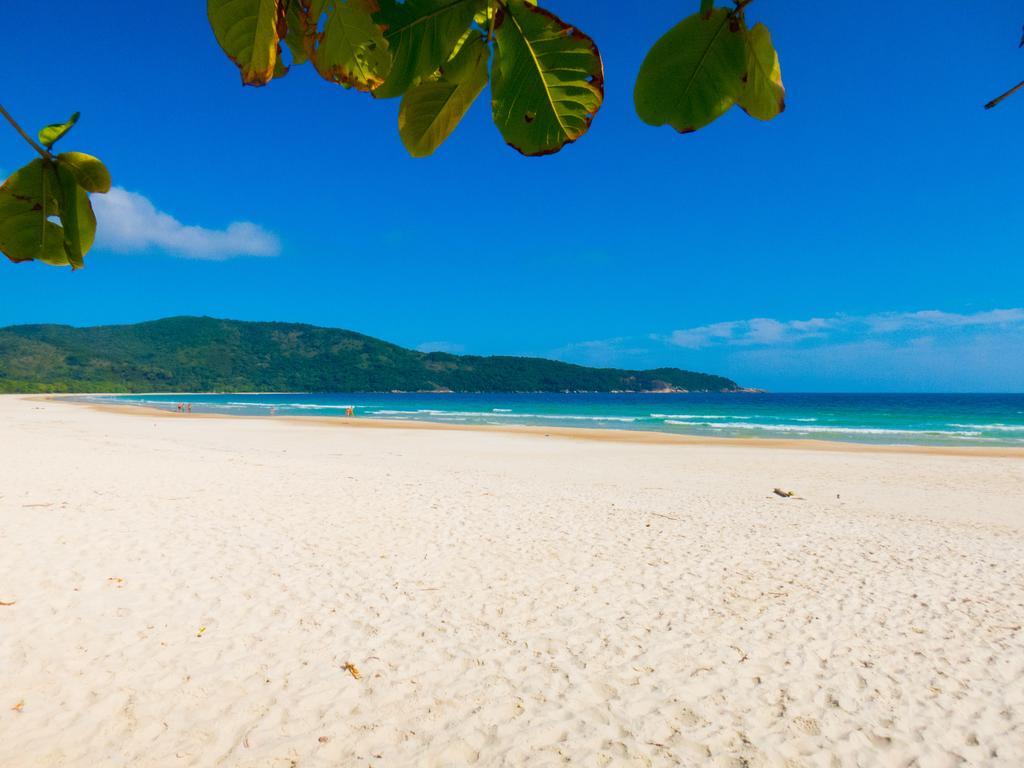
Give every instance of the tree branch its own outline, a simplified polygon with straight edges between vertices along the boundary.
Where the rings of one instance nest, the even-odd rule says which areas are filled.
[[[53,160],[52,154],[43,148],[28,135],[2,105],[0,105],[0,112],[7,120],[11,125],[22,137],[28,143],[46,160]]]
[[[1003,100],[1022,88],[1024,88],[1024,81],[1023,81],[984,105],[984,109],[990,109],[998,105]]]

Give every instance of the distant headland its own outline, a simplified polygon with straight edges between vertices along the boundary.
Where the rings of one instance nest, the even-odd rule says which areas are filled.
[[[670,368],[639,371],[588,367],[540,358],[504,356],[476,356],[416,351],[351,331],[291,323],[234,321],[202,317],[177,317],[136,324],[79,328],[61,325],[23,325],[0,328],[0,392],[383,392],[593,392],[620,393],[753,392],[722,376]]]

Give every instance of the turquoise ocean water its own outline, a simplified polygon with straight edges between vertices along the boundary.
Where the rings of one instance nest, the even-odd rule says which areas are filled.
[[[485,394],[341,394],[175,395],[137,395],[90,398],[176,410],[178,403],[191,403],[194,412],[270,417],[295,415],[342,417],[350,405],[358,418],[403,419],[456,424],[559,426],[652,431],[716,437],[814,439],[880,444],[1010,446],[1024,446],[1024,395],[856,394]]]

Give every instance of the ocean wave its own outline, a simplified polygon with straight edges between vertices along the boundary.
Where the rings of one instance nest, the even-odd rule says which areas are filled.
[[[300,403],[276,403],[254,402],[228,402],[226,406],[287,409],[306,410],[346,410],[357,406],[351,405],[306,404]],[[198,403],[201,405],[214,408],[225,407],[225,404],[215,403]]]
[[[725,418],[734,419],[749,419],[754,417],[748,416],[713,414],[673,414],[651,413],[649,417],[657,419],[721,419]]]
[[[286,408],[291,408],[303,410],[347,410],[351,408],[353,409],[357,406],[351,405],[319,405],[297,404],[285,404],[279,407]]]
[[[1009,425],[1001,423],[985,424],[967,424],[951,423],[949,426],[967,429],[973,429],[985,431],[991,431],[1024,432],[1024,425]]]
[[[589,416],[562,414],[546,414],[499,412],[491,411],[446,411],[431,409],[403,410],[380,409],[366,412],[371,416],[399,416],[466,417],[483,419],[490,418],[528,419],[611,422],[633,423],[637,421],[637,417],[615,416]]]
[[[667,424],[702,427],[718,430],[734,429],[739,430],[753,430],[802,433],[881,435],[922,435],[942,437],[980,437],[982,433],[978,431],[920,430],[854,427],[812,426],[792,424],[775,424],[728,422],[699,422],[666,420]]]

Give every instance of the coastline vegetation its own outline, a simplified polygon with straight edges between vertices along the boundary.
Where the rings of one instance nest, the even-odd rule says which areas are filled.
[[[248,322],[192,317],[179,317],[138,324],[85,328],[56,325],[28,325],[0,328],[0,392],[254,392],[258,391],[351,392],[427,391],[492,392],[738,391],[738,384],[728,378],[670,368],[641,371],[586,367],[547,359],[506,356],[487,357],[419,352],[351,331],[288,323]]]

